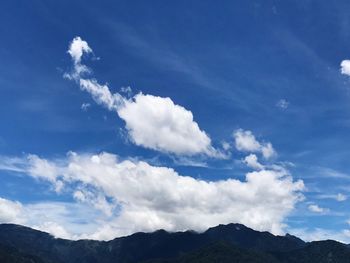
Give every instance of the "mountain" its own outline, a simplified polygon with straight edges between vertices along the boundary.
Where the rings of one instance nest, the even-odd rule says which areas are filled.
[[[29,262],[42,263],[93,263],[138,262],[156,263],[165,262],[171,263],[196,262],[246,262],[257,263],[261,262],[278,263],[296,262],[300,263],[317,262],[329,262],[350,263],[350,249],[347,245],[334,241],[323,241],[307,243],[296,237],[290,235],[276,236],[268,232],[259,232],[240,224],[220,225],[209,229],[203,233],[198,233],[191,231],[171,233],[161,230],[150,233],[136,233],[132,235],[107,241],[82,240],[74,241],[55,238],[47,233],[22,226],[10,224],[0,224],[0,262],[4,263],[11,262],[25,263]]]

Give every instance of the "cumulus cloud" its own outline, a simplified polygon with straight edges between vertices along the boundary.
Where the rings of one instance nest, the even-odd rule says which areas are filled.
[[[276,155],[276,153],[271,143],[267,142],[268,143],[261,143],[257,141],[254,135],[251,131],[247,130],[239,129],[235,131],[234,131],[233,135],[235,142],[235,146],[238,151],[247,152],[260,152],[266,160]]]
[[[350,60],[343,60],[340,65],[341,67],[341,73],[345,75],[350,76]]]
[[[136,231],[151,231],[162,228],[171,231],[191,229],[201,231],[211,226],[224,223],[238,222],[259,230],[266,230],[276,234],[282,234],[284,227],[284,219],[293,209],[295,205],[302,197],[301,192],[304,188],[303,181],[293,181],[292,177],[282,170],[264,170],[251,172],[246,174],[245,180],[230,179],[217,181],[205,181],[182,175],[170,168],[152,166],[143,161],[121,160],[116,155],[105,153],[97,155],[70,153],[67,158],[59,161],[42,160],[42,162],[28,163],[27,172],[36,171],[36,177],[39,171],[45,172],[40,166],[48,163],[52,166],[59,167],[57,177],[69,186],[65,189],[73,189],[72,194],[77,201],[91,204],[91,200],[98,200],[103,195],[101,206],[93,208],[108,211],[106,216],[100,224],[104,226],[92,232],[87,237],[101,239],[107,239],[132,233]],[[55,182],[44,175],[39,177],[50,182]]]
[[[75,64],[76,63],[80,63],[81,61],[81,59],[84,53],[91,53],[92,51],[87,42],[83,40],[79,37],[75,37],[71,43],[69,47],[68,53],[70,54]]]
[[[185,153],[190,155],[203,153],[207,155],[212,156],[216,154],[215,150],[211,147],[211,141],[208,135],[203,131],[201,131],[198,125],[193,119],[192,113],[181,106],[177,105],[169,98],[165,98],[149,95],[137,94],[134,99],[125,103],[118,111],[119,116],[126,122],[126,127],[132,140],[138,145],[164,152],[169,152],[177,154],[183,154]]]
[[[99,104],[104,106],[108,109],[116,112],[125,122],[129,137],[136,145],[163,152],[179,155],[194,155],[201,154],[213,157],[225,158],[226,155],[213,148],[210,137],[205,132],[200,129],[198,124],[194,120],[192,112],[176,104],[169,98],[147,95],[140,93],[131,98],[124,97],[119,93],[112,93],[107,85],[100,85],[97,80],[84,77],[85,73],[91,72],[91,70],[80,62],[84,53],[91,53],[92,51],[87,42],[76,36],[70,45],[68,52],[71,56],[73,61],[73,72],[64,75],[68,78],[74,80],[79,84],[81,89],[90,93],[95,101]],[[122,91],[129,94],[132,90],[125,87]]]
[[[0,198],[0,223],[21,223],[20,216],[22,208],[22,205],[18,202],[16,202],[2,198]]]
[[[34,229],[49,233],[54,236],[56,237],[68,239],[74,238],[64,227],[60,225],[55,222],[51,222],[49,221],[44,223],[40,225],[36,225],[30,226]]]
[[[251,154],[249,155],[244,158],[244,163],[249,167],[257,170],[261,170],[265,168],[264,167],[263,165],[259,163],[257,156],[255,154]]]

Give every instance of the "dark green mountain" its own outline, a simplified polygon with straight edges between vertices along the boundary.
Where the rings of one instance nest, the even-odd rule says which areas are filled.
[[[3,223],[0,227],[0,263],[14,262],[23,263],[31,262],[40,263],[93,263],[138,262],[156,263],[165,262],[171,263],[186,262],[240,262],[253,263],[257,262],[282,263],[335,262],[339,263],[350,262],[350,248],[346,245],[333,241],[324,241],[307,243],[291,235],[281,236],[275,236],[268,232],[255,231],[240,224],[221,225],[209,229],[203,233],[197,233],[192,231],[171,233],[161,230],[151,233],[138,233],[125,237],[115,239],[108,242],[104,241],[82,240],[76,241],[57,239],[46,233],[17,225]]]

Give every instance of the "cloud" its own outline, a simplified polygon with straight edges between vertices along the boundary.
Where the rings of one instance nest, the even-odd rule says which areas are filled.
[[[215,156],[216,152],[211,145],[211,141],[208,135],[203,131],[201,131],[197,123],[193,120],[193,116],[191,112],[180,106],[175,104],[170,98],[165,98],[149,95],[137,94],[133,100],[125,102],[125,105],[118,110],[118,114],[126,123],[126,128],[135,144],[163,152],[191,155],[202,153],[211,156]]]
[[[69,47],[68,53],[70,54],[75,64],[76,63],[80,63],[81,61],[81,59],[84,53],[91,53],[92,51],[87,42],[82,40],[80,37],[75,37],[71,43]]]
[[[255,154],[251,154],[247,156],[246,156],[244,160],[244,162],[247,166],[257,170],[261,170],[264,169],[264,166],[258,162],[258,159],[256,155]]]
[[[308,206],[309,211],[316,213],[323,213],[328,211],[329,210],[324,208],[317,206],[319,205],[313,204],[312,204]]]
[[[90,69],[86,66],[82,64],[81,65],[81,60],[84,53],[88,54],[92,53],[92,49],[89,47],[87,42],[82,40],[80,37],[75,37],[70,44],[68,51],[67,51],[72,58],[73,64],[74,64],[74,68],[72,72],[68,74],[63,75],[69,79],[73,79],[77,80],[79,77],[86,73],[90,73]]]
[[[81,109],[84,111],[87,111],[88,109],[91,105],[90,103],[84,103],[81,105]]]
[[[112,93],[107,85],[101,85],[94,79],[88,78],[84,78],[84,73],[92,71],[80,62],[84,53],[91,53],[92,50],[85,41],[78,37],[75,37],[70,45],[68,52],[71,56],[74,64],[73,71],[64,75],[68,78],[76,81],[82,90],[86,91],[91,94],[96,103],[104,106],[109,110],[117,112],[119,117],[125,121],[127,131],[130,138],[136,145],[166,153],[191,156],[200,154],[212,157],[225,158],[227,155],[217,150],[212,146],[210,137],[200,129],[198,124],[194,120],[192,112],[176,104],[169,98],[161,97],[139,93],[132,98],[127,98],[118,93]],[[122,90],[130,93],[131,88]]]
[[[347,196],[344,195],[340,193],[337,194],[335,199],[340,202],[345,201],[347,200]]]
[[[57,237],[61,238],[68,239],[74,238],[64,227],[60,225],[55,222],[50,222],[50,221],[48,222],[44,222],[44,223],[40,225],[36,225],[32,226],[32,228],[49,233],[54,236]]]
[[[8,223],[12,222],[13,223],[21,223],[21,221],[19,217],[20,214],[22,209],[22,205],[18,202],[13,202],[13,201],[2,198],[0,198],[0,223]]]
[[[262,153],[263,157],[266,159],[268,159],[276,155],[276,153],[271,143],[262,143],[258,142],[252,132],[248,130],[239,129],[233,132],[233,134],[235,142],[235,146],[238,151],[247,152],[258,152]]]
[[[305,241],[312,242],[310,241],[330,240],[328,239],[335,240],[340,242],[347,243],[346,244],[350,242],[350,230],[346,229],[340,230],[341,231],[336,231],[332,230],[319,228],[311,229],[301,228],[297,228],[299,229],[288,229],[288,233],[289,232],[294,235],[297,236]]]
[[[277,107],[283,110],[286,110],[289,106],[290,103],[285,99],[280,99],[276,104]]]
[[[42,159],[35,155],[30,155],[27,156],[28,165],[29,164],[27,172],[33,177],[37,179],[43,179],[49,181],[53,185],[56,192],[60,192],[63,186],[63,182],[59,179],[59,175],[60,173],[59,168],[55,164],[44,159]]]
[[[347,196],[341,193],[337,193],[339,194],[325,194],[317,195],[317,198],[320,199],[333,199],[339,202],[342,202],[347,200]]]
[[[56,237],[71,239],[76,239],[87,238],[86,232],[92,232],[97,229],[100,222],[95,219],[99,217],[99,212],[92,207],[79,203],[74,203],[52,202],[42,201],[34,203],[30,203],[24,204],[16,201],[0,198],[0,223],[12,223],[24,225],[35,229],[47,232]]]
[[[243,181],[232,179],[213,181],[205,181],[182,175],[170,168],[152,166],[145,162],[132,160],[120,160],[118,156],[107,153],[97,155],[70,153],[66,158],[59,160],[45,160],[29,163],[26,169],[28,173],[35,171],[37,177],[54,183],[55,181],[44,175],[45,171],[41,166],[49,163],[51,167],[58,167],[57,180],[63,180],[65,185],[64,190],[71,192],[77,202],[93,206],[94,211],[100,210],[104,216],[100,218],[99,225],[104,226],[87,234],[88,238],[107,239],[140,231],[151,231],[162,228],[171,231],[192,229],[202,231],[211,226],[234,222],[238,222],[259,230],[266,230],[276,234],[283,233],[285,217],[292,211],[295,205],[302,197],[301,192],[304,188],[303,181],[294,181],[290,175],[281,170],[264,170],[247,173]],[[93,205],[93,200],[103,200],[99,205]],[[42,171],[43,175],[39,176],[37,171]],[[54,220],[45,220],[50,222]]]
[[[343,60],[340,65],[341,65],[341,74],[343,74],[349,76],[350,76],[350,60]]]

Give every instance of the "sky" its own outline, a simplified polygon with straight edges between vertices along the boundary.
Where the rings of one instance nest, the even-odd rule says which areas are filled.
[[[269,231],[276,235],[293,234],[307,240],[333,239],[350,243],[350,59],[350,1],[284,1],[272,0],[250,1],[121,1],[44,1],[4,0],[0,7],[0,223],[15,223],[46,231],[57,237],[73,239],[88,238],[106,240],[140,231],[148,232],[163,229],[170,231],[184,231],[190,229],[200,232],[218,224],[239,223],[260,231]]]

